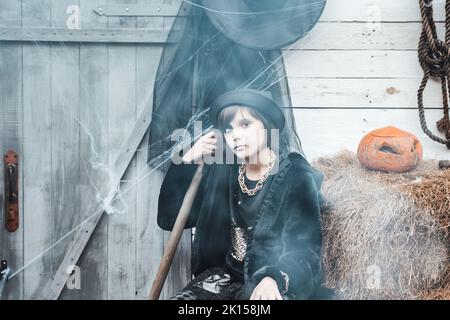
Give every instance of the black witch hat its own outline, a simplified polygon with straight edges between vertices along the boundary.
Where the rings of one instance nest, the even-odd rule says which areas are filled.
[[[224,0],[200,0],[199,4],[203,5],[211,23],[224,35],[233,41],[245,47],[256,49],[269,50],[285,47],[303,37],[317,22],[323,11],[326,1],[324,0]]]

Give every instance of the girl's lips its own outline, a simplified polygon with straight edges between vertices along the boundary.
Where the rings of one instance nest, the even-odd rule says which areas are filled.
[[[233,149],[237,150],[240,150],[246,147],[245,145],[239,145],[241,146],[237,146]]]

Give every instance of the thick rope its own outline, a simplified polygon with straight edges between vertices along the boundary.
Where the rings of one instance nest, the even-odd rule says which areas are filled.
[[[449,88],[450,68],[450,0],[446,0],[446,24],[445,43],[437,38],[436,26],[433,17],[432,0],[419,0],[420,9],[423,25],[418,47],[419,62],[424,72],[424,75],[418,90],[418,103],[420,122],[423,131],[434,141],[444,144],[450,149],[450,130],[449,107],[449,96],[448,92]],[[443,109],[444,115],[442,119],[437,122],[437,127],[440,132],[444,133],[446,139],[441,138],[433,134],[428,128],[426,123],[424,106],[423,101],[423,93],[430,77],[439,78],[441,82],[441,88],[443,100]]]

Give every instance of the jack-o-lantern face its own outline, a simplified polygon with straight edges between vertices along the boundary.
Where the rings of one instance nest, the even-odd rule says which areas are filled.
[[[388,172],[403,172],[415,169],[423,156],[423,150],[420,141],[412,134],[391,126],[377,129],[368,133],[361,141],[358,147],[358,158],[361,164],[370,169]]]

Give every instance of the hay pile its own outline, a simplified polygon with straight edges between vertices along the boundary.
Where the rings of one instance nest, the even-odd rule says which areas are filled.
[[[360,165],[354,152],[343,151],[332,157],[317,159],[312,165],[325,174],[325,179],[321,192],[328,202],[323,211],[324,237],[324,269],[327,286],[335,288],[342,299],[406,299],[429,298],[449,298],[450,276],[448,254],[449,240],[450,170],[438,170],[437,160],[423,161],[416,170],[405,174],[376,172],[367,170]]]

